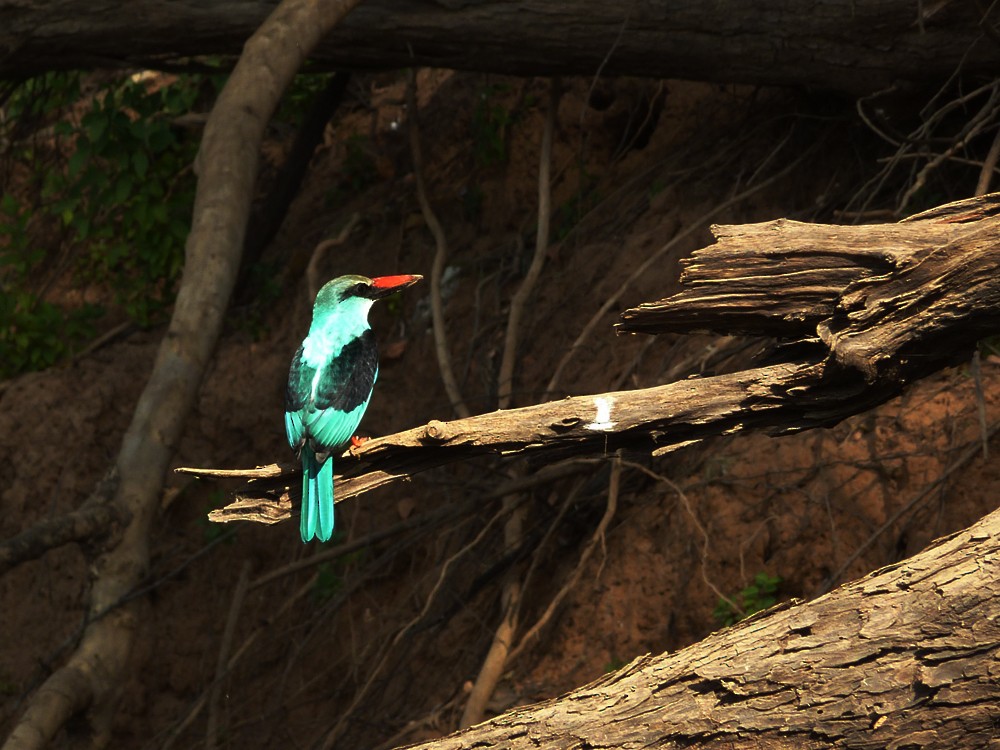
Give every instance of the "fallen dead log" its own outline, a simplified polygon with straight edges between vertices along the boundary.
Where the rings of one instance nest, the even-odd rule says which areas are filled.
[[[905,561],[883,569],[808,603],[789,602],[717,633],[679,652],[638,658],[624,668],[554,700],[519,708],[447,738],[410,746],[437,750],[482,749],[677,748],[721,749],[906,748],[913,750],[995,747],[1000,704],[1000,510]]]

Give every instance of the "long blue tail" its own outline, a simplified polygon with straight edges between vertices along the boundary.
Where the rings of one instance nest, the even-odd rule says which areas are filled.
[[[333,534],[335,519],[333,479],[333,462],[330,456],[320,465],[313,453],[307,449],[302,451],[303,471],[303,486],[300,522],[300,534],[302,541],[307,543],[314,537],[323,542],[328,541]]]

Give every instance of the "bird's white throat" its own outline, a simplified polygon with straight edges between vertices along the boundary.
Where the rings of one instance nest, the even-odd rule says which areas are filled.
[[[331,310],[318,311],[314,316],[308,335],[303,342],[303,361],[310,367],[319,368],[334,359],[346,345],[369,329],[368,314],[373,302],[369,298],[353,297],[339,303]]]

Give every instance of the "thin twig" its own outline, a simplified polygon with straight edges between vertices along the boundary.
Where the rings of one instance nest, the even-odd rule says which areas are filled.
[[[951,475],[974,459],[981,450],[980,440],[971,442],[966,450],[938,477],[924,488],[914,497],[894,513],[877,529],[827,578],[818,591],[817,595],[828,592],[838,581],[848,567],[884,533],[896,523],[901,517],[921,504],[935,489],[943,484]],[[992,439],[1000,430],[1000,421],[989,429],[987,439]]]
[[[987,155],[982,165],[982,167],[974,195],[979,196],[985,195],[989,190],[994,170],[996,169],[997,163],[1000,158],[1000,129],[998,129]]]
[[[360,221],[360,215],[354,212],[336,237],[323,240],[316,245],[311,255],[306,271],[310,302],[315,299],[321,286],[319,282],[319,263],[329,249],[341,245],[347,241],[354,229]]]
[[[539,161],[537,230],[534,254],[527,274],[511,300],[503,354],[498,377],[498,409],[508,409],[511,404],[513,379],[522,319],[524,309],[533,292],[541,273],[548,247],[551,215],[551,159],[553,135],[561,91],[558,79],[553,79],[550,84],[550,98],[544,126]]]
[[[903,214],[910,201],[924,186],[931,172],[950,157],[957,151],[965,147],[968,142],[991,122],[998,111],[998,107],[990,107],[996,96],[996,90],[989,101],[972,120],[961,135],[943,152],[938,154],[925,165],[918,173],[916,177],[899,202],[896,210],[899,215]]]
[[[700,569],[702,580],[714,594],[728,605],[741,617],[745,615],[745,610],[731,598],[724,594],[712,581],[708,575],[707,564],[710,541],[709,535],[697,516],[685,492],[674,482],[668,478],[647,468],[641,464],[625,460],[625,465],[638,470],[657,481],[665,484],[673,490],[680,500],[683,507],[702,538],[702,544],[700,558]]]
[[[248,587],[251,564],[248,559],[243,565],[231,602],[218,655],[215,677],[211,689],[209,701],[209,712],[206,731],[206,750],[212,750],[218,745],[219,718],[222,688],[224,677],[227,671],[228,657],[235,631]]]
[[[893,85],[885,89],[881,90],[856,100],[855,105],[857,113],[862,120],[869,128],[873,132],[888,143],[898,149],[903,145],[898,139],[891,136],[875,124],[868,116],[864,108],[864,102],[868,100],[872,100],[895,91],[897,86]]]
[[[469,417],[471,413],[463,398],[453,370],[444,321],[441,281],[448,253],[447,239],[443,229],[429,202],[423,175],[423,163],[420,136],[416,90],[416,71],[411,68],[406,93],[408,116],[408,126],[417,196],[425,222],[435,239],[436,250],[431,272],[430,287],[431,306],[436,354],[444,388],[454,411],[462,418]]]
[[[563,356],[554,371],[546,387],[542,400],[549,400],[553,398],[562,374],[566,367],[607,314],[636,280],[642,277],[667,254],[692,235],[699,231],[716,216],[782,179],[801,163],[807,152],[803,152],[785,167],[775,174],[759,183],[740,192],[709,210],[673,237],[638,267],[601,306],[590,319],[574,342]],[[777,147],[774,152],[780,151],[788,141],[791,135],[791,130]]]
[[[528,592],[543,562],[543,553],[548,546],[569,510],[576,501],[581,491],[587,484],[587,479],[585,478],[577,481],[571,489],[567,492],[558,512],[555,517],[550,523],[546,533],[534,548],[532,561],[523,579],[523,591]]]
[[[579,581],[594,550],[600,545],[603,549],[607,530],[617,510],[622,462],[620,450],[612,463],[607,502],[605,512],[594,533],[581,555],[573,572],[539,618],[524,634],[517,645],[508,653],[508,662],[513,661],[529,646],[551,619],[565,598]]]
[[[83,359],[103,347],[139,328],[132,320],[126,320],[97,337],[81,350],[73,355],[72,360],[75,362]]]

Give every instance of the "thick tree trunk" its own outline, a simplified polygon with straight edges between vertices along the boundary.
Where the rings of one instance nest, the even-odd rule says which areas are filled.
[[[256,173],[258,149],[268,120],[312,45],[359,1],[339,0],[318,4],[309,0],[285,0],[247,44],[244,54],[227,82],[206,125],[198,159],[200,175],[182,279],[171,321],[119,452],[116,482],[108,495],[119,508],[108,516],[129,519],[119,540],[93,562],[94,580],[88,600],[88,623],[72,655],[30,696],[23,714],[4,745],[4,750],[37,750],[50,744],[60,730],[76,716],[87,710],[94,736],[92,746],[99,748],[107,743],[135,631],[141,624],[131,597],[148,571],[150,531],[159,509],[163,478],[215,346],[238,270]],[[57,543],[66,541],[76,533],[74,521],[67,529],[46,525],[22,538],[10,555],[23,559],[41,550],[35,536]]]
[[[906,0],[831,0],[822,3],[793,0],[768,0],[764,3],[705,3],[662,0],[655,2],[618,3],[595,0],[497,0],[417,2],[410,0],[369,0],[313,52],[313,58],[331,66],[390,69],[416,65],[519,74],[635,75],[760,84],[805,85],[861,94],[908,82],[926,86],[960,71],[992,75],[1000,58],[994,25],[1000,20],[1000,9],[988,3],[963,2],[923,3]],[[146,65],[201,54],[239,54],[243,44],[273,8],[276,2],[164,0],[135,0],[123,14],[121,4],[100,0],[0,0],[0,75],[11,76],[73,66]]]
[[[1000,513],[996,511],[972,527],[944,539],[907,561],[885,568],[807,604],[787,604],[715,634],[679,653],[640,657],[621,670],[554,700],[518,709],[450,737],[413,747],[441,750],[471,748],[519,750],[599,748],[803,749],[820,748],[906,748],[910,750],[996,748],[1000,706]]]

